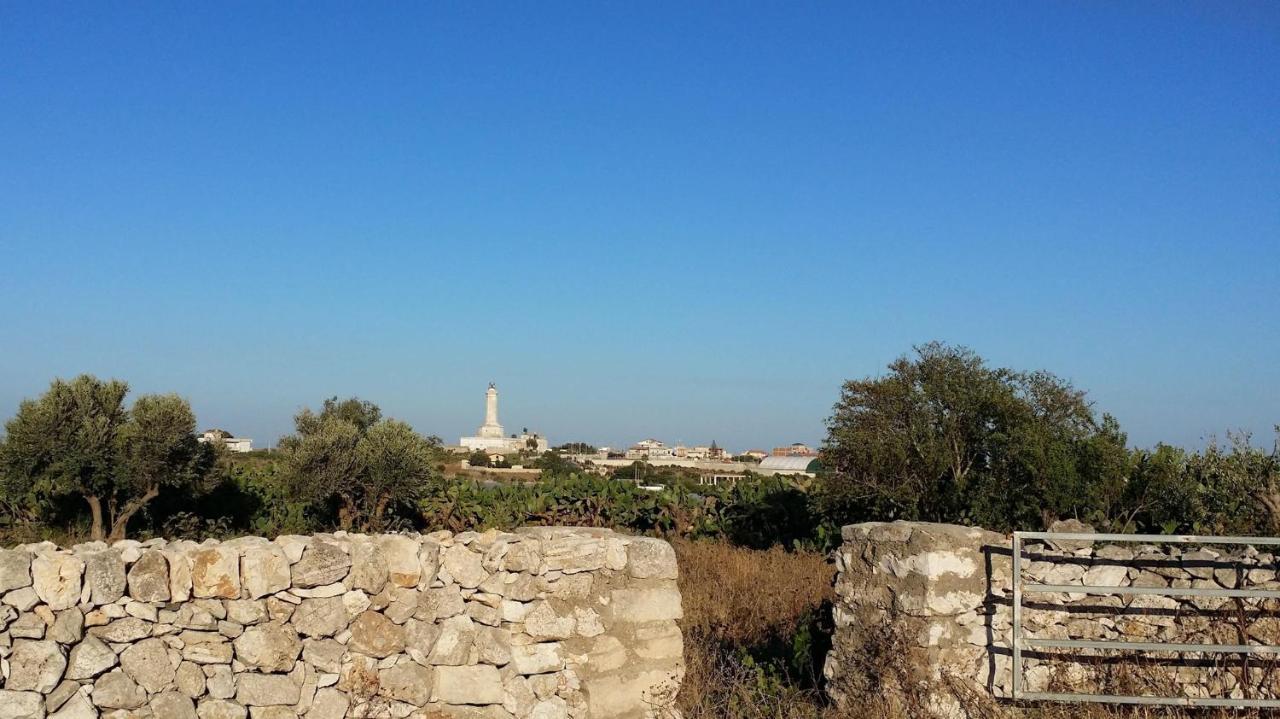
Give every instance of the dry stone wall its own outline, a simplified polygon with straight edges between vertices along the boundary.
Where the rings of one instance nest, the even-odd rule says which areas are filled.
[[[895,522],[845,526],[837,563],[834,647],[825,669],[832,695],[845,705],[877,683],[900,703],[920,701],[925,709],[944,716],[965,716],[965,702],[1009,697],[1011,689],[1012,582],[1010,538],[990,531],[942,524]],[[1058,594],[1032,593],[1023,595],[1022,635],[1029,638],[1159,643],[1280,644],[1280,603],[1273,599],[1143,595],[1092,595],[1070,591]],[[1280,696],[1280,665],[1274,657],[1156,652],[1139,655],[1111,649],[1024,649],[1023,686],[1028,691],[1044,691],[1238,698]],[[1024,544],[1022,563],[1023,583],[1075,586],[1280,589],[1275,556],[1248,546],[1229,552],[1217,547],[1069,542]],[[1087,526],[1061,526],[1061,531],[1091,531]]]
[[[373,717],[428,719],[635,719],[674,716],[672,704],[683,675],[682,613],[674,551],[666,542],[595,529],[531,528],[510,533],[336,534],[208,541],[88,543],[63,550],[47,542],[0,551],[0,719],[265,719]]]

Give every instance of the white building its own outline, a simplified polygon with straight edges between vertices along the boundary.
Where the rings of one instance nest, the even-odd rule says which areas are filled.
[[[240,453],[251,452],[253,439],[247,438],[242,438],[234,437],[229,433],[224,430],[216,429],[204,431],[197,439],[200,443],[221,443],[228,451]]]
[[[490,383],[486,396],[486,407],[485,420],[474,436],[460,438],[460,445],[469,450],[478,450],[493,454],[499,454],[511,452],[530,451],[541,453],[548,450],[549,444],[547,440],[535,433],[523,432],[519,435],[513,434],[508,437],[498,419],[498,393],[494,384]]]
[[[638,442],[626,451],[626,459],[645,459],[666,458],[675,456],[674,450],[658,440],[650,438]]]

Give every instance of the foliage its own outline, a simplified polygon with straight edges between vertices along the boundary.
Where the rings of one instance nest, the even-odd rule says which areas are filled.
[[[1227,446],[1212,441],[1203,452],[1192,453],[1162,444],[1150,450],[1131,450],[1117,420],[1108,415],[1096,416],[1084,393],[1046,372],[1026,372],[992,368],[970,350],[935,343],[916,348],[915,358],[898,358],[885,376],[847,382],[831,419],[823,456],[832,471],[820,480],[814,497],[829,528],[850,522],[901,518],[972,524],[1003,531],[1044,528],[1059,518],[1077,518],[1109,531],[1280,534],[1280,449],[1265,451],[1251,444],[1248,435],[1230,435]]]
[[[1059,517],[1084,516],[1100,507],[1099,484],[1116,478],[1085,476],[1086,469],[1110,468],[1102,459],[1124,450],[1124,437],[1111,420],[1097,421],[1083,391],[1048,373],[991,368],[971,350],[934,343],[917,347],[915,358],[901,357],[890,365],[887,376],[846,382],[829,423],[823,458],[832,471],[824,483],[823,499],[828,512],[842,520],[867,517],[969,522],[1000,530],[1043,524]]]
[[[438,439],[421,437],[403,422],[381,418],[381,410],[372,403],[354,398],[342,401],[330,397],[317,414],[306,408],[295,417],[296,434],[283,438],[280,443],[284,456],[284,470],[280,475],[285,496],[291,501],[316,507],[328,503],[337,503],[337,524],[345,530],[357,526],[376,530],[386,527],[388,506],[413,503],[436,478],[435,466],[443,453]]]
[[[779,545],[786,547],[802,547],[823,546],[826,537],[839,535],[821,531],[823,521],[819,516],[806,486],[786,478],[749,476],[736,482],[723,498],[722,522],[726,536],[737,545],[761,549]]]
[[[393,501],[412,502],[435,477],[434,467],[442,454],[439,444],[419,435],[406,423],[394,420],[384,420],[371,425],[358,446],[359,460],[364,469],[361,487],[361,497],[372,506],[371,524],[375,527],[383,527],[386,508]]]
[[[177,395],[141,395],[135,402],[119,437],[120,470],[115,491],[109,499],[109,514],[114,517],[111,539],[123,538],[128,520],[164,489],[197,488],[209,473],[214,461],[214,448],[196,441],[196,420],[189,403]]]
[[[458,530],[495,528],[508,529],[530,525],[563,525],[612,527],[640,533],[692,536],[718,531],[716,504],[681,490],[650,492],[629,483],[610,480],[590,475],[545,475],[540,482],[524,484],[459,480],[433,485],[433,492],[418,504],[425,528]]]
[[[577,463],[565,458],[555,451],[549,451],[544,453],[533,461],[532,465],[533,467],[551,475],[560,475],[569,474],[580,471],[581,467]]]
[[[6,424],[7,436],[0,458],[6,503],[49,511],[54,509],[59,498],[74,496],[83,498],[91,514],[91,538],[107,539],[106,524],[110,524],[110,539],[123,539],[131,519],[164,490],[197,489],[212,467],[214,449],[196,442],[195,419],[188,402],[175,395],[143,395],[128,410],[123,403],[129,386],[117,380],[104,381],[85,374],[68,382],[56,378],[42,397],[21,402],[16,416]]]

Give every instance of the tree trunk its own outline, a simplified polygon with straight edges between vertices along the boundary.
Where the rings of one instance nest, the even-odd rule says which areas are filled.
[[[1271,528],[1273,533],[1280,533],[1280,489],[1274,484],[1268,483],[1267,488],[1260,490],[1257,494],[1257,498],[1263,506],[1266,511]]]
[[[384,495],[377,500],[374,510],[374,516],[373,516],[375,528],[379,530],[383,529],[383,518],[385,511],[391,497]]]
[[[125,539],[128,522],[134,514],[159,494],[158,486],[151,486],[142,496],[130,501],[123,506],[118,516],[114,517],[111,534],[108,540],[113,542]]]
[[[340,498],[342,503],[339,509],[339,524],[341,529],[348,532],[352,527],[356,513],[355,503],[349,498],[344,496]]]
[[[91,511],[92,520],[91,531],[91,540],[96,541],[101,541],[105,539],[102,506],[100,498],[95,495],[84,495]]]

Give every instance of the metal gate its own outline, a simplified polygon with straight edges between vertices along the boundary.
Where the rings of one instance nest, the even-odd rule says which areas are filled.
[[[1012,541],[1013,606],[1012,611],[1012,699],[1019,700],[1212,707],[1280,707],[1280,699],[1232,698],[1206,698],[1096,694],[1023,691],[1022,651],[1038,649],[1083,649],[1146,652],[1249,655],[1280,654],[1280,646],[1259,644],[1185,644],[1181,643],[1039,639],[1024,636],[1022,625],[1023,595],[1071,593],[1102,596],[1111,595],[1156,595],[1172,597],[1189,596],[1239,598],[1280,598],[1280,590],[1213,588],[1183,588],[1053,585],[1022,582],[1023,544],[1025,540],[1050,540],[1127,543],[1280,546],[1280,539],[1253,537],[1111,534],[1037,532],[1015,532]]]

